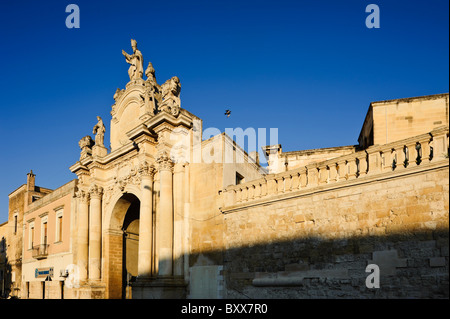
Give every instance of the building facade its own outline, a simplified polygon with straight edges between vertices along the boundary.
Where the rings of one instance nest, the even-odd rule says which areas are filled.
[[[104,146],[105,125],[99,116],[94,127],[95,138],[87,135],[79,141],[80,156],[70,168],[77,178],[54,190],[36,187],[34,173],[27,174],[27,184],[10,193],[9,222],[0,225],[0,232],[6,238],[3,278],[9,294],[22,298],[213,298],[407,297],[448,298],[448,184],[448,94],[371,103],[357,145],[283,153],[280,145],[266,146],[268,167],[260,167],[257,155],[249,155],[225,133],[203,141],[201,119],[181,107],[179,78],[175,76],[159,86],[151,62],[144,73],[142,55],[132,40],[133,54],[123,53],[130,66],[129,81],[124,89],[117,89],[111,110],[110,133],[110,150]],[[367,264],[380,266],[381,288],[370,289],[365,284]]]

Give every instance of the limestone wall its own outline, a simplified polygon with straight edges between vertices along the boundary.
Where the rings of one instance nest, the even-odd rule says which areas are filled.
[[[270,163],[268,170],[272,173],[278,173],[299,168],[314,163],[316,163],[335,158],[341,156],[349,154],[355,153],[355,146],[342,146],[340,147],[335,147],[316,149],[306,150],[287,152],[279,152],[275,158]]]
[[[430,171],[327,191],[311,194],[229,214],[225,218],[225,236],[224,265],[228,298],[251,298],[366,297],[448,297],[448,166]],[[365,267],[372,262],[380,264],[381,289],[368,289],[365,285]]]
[[[449,224],[449,162],[447,156],[437,156],[438,145],[433,146],[434,160],[430,160],[429,152],[423,158],[427,160],[399,169],[392,166],[387,170],[381,168],[371,175],[370,169],[376,169],[376,165],[368,166],[361,170],[367,174],[330,182],[329,169],[326,179],[321,180],[320,167],[315,181],[308,175],[311,185],[288,181],[275,174],[275,185],[268,184],[266,190],[259,184],[263,192],[258,192],[252,183],[227,188],[223,195],[224,228],[223,271],[226,298],[445,298],[449,296],[448,272],[449,244],[448,234]],[[367,288],[365,282],[369,274],[365,271],[368,264],[377,264],[380,269],[380,288]],[[444,144],[441,151],[448,148],[448,130],[443,130]],[[436,143],[440,134],[434,131]],[[393,149],[392,145],[384,145],[389,149]]]
[[[428,132],[441,125],[448,125],[449,113],[449,95],[446,93],[433,95],[382,101],[375,102],[371,103],[359,138],[360,146],[366,147],[373,144],[378,145],[385,144],[412,136],[422,134]]]

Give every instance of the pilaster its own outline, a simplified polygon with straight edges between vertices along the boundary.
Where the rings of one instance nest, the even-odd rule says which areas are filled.
[[[173,276],[173,175],[172,177],[174,164],[165,151],[160,154],[157,160],[158,168],[160,176],[160,209],[159,213],[160,215],[159,220],[160,222],[158,231],[160,232],[159,239],[160,239],[159,248],[159,276]]]
[[[87,280],[88,270],[88,258],[89,230],[89,192],[81,189],[76,192],[79,207],[78,210],[78,223],[77,240],[78,248],[77,259],[77,263],[79,274],[79,278],[80,282],[84,282]]]
[[[153,190],[153,180],[155,172],[155,169],[153,165],[149,165],[145,160],[139,165],[138,172],[141,178],[141,188],[142,194],[140,210],[139,233],[139,247],[138,270],[138,274],[139,278],[145,277],[149,277],[152,275],[153,253],[153,202],[152,198]]]
[[[102,207],[101,203],[103,192],[103,188],[94,184],[89,189],[90,202],[89,225],[89,269],[88,271],[90,280],[100,280],[101,276],[101,250],[102,234],[101,230],[102,220]]]

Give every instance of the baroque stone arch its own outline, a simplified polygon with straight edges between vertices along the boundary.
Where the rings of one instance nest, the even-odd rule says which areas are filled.
[[[130,142],[126,133],[142,123],[141,117],[145,112],[145,105],[144,100],[145,90],[144,86],[132,85],[124,92],[113,106],[111,113],[112,117],[111,122],[111,130],[110,134],[111,138],[111,149],[113,150]]]
[[[111,196],[110,204],[105,207],[105,226],[103,234],[103,266],[106,284],[106,292],[107,298],[114,299],[126,298],[124,293],[123,286],[124,253],[123,252],[124,242],[123,244],[124,236],[123,227],[125,218],[130,207],[134,203],[141,201],[141,194],[138,186],[130,184],[125,187],[123,192],[118,190]]]
[[[142,88],[138,87],[127,90],[121,98],[116,105],[115,111],[115,115],[119,121],[125,110],[129,105],[129,104],[136,103],[140,106],[144,104],[144,102],[141,96],[144,92],[144,88],[142,85]]]
[[[122,192],[116,189],[112,195],[110,200],[105,209],[105,222],[103,226],[106,231],[120,231],[123,224],[123,220],[125,216],[126,211],[130,205],[130,203],[127,199],[127,194],[134,195],[141,202],[141,192],[139,186],[131,184],[127,184]]]

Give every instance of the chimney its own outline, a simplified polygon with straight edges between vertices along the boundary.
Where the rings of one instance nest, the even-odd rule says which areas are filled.
[[[258,165],[260,164],[259,159],[259,155],[258,151],[253,151],[249,153],[249,156],[252,161]]]
[[[27,175],[27,191],[34,191],[35,189],[35,173],[34,175],[31,169],[30,171]]]

